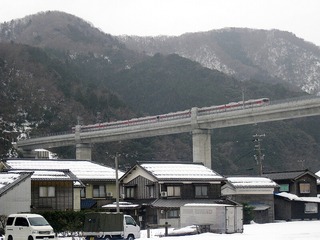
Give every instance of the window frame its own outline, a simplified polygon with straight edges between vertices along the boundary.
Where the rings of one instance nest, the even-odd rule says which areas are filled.
[[[55,186],[39,186],[39,197],[42,198],[54,198],[56,195],[56,190]]]
[[[299,193],[302,194],[310,194],[311,192],[311,184],[307,182],[300,182],[299,185]]]
[[[206,185],[196,185],[195,188],[195,197],[197,198],[201,198],[201,197],[203,198],[208,197],[208,186]],[[197,189],[200,189],[200,193],[199,195]]]
[[[93,185],[92,188],[92,197],[95,198],[105,198],[106,196],[106,186],[104,185]]]
[[[304,213],[309,214],[319,213],[318,212],[318,203],[308,202],[306,202],[305,205]]]
[[[125,186],[125,198],[132,199],[134,199],[136,195],[136,187],[131,186],[127,186],[126,188]]]
[[[181,197],[181,186],[173,185],[169,185],[171,186],[167,186],[167,196],[170,197]]]
[[[147,186],[148,188],[148,193],[150,198],[155,198],[155,186],[153,185],[149,185]]]
[[[171,209],[167,211],[167,218],[179,218],[180,216],[180,210],[178,209]]]
[[[285,183],[283,184],[279,184],[280,188],[279,186],[279,192],[290,192],[290,187],[289,183]]]

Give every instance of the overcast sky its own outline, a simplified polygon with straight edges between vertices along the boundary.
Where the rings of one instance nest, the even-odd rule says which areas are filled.
[[[293,33],[297,36],[315,44],[320,46],[320,0],[0,0],[0,23],[14,19],[21,18],[41,11],[54,10],[60,10],[77,16],[91,23],[96,27],[107,33],[114,35],[120,35],[124,34],[131,35],[149,36],[160,35],[178,35],[189,32],[205,31],[227,27],[244,27],[260,29],[276,29],[288,31]]]

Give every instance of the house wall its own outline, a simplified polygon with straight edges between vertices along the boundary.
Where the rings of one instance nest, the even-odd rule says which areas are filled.
[[[134,199],[147,199],[154,198],[158,197],[160,192],[159,185],[146,178],[141,176],[137,176],[137,177],[133,179],[125,184],[124,183],[124,187],[129,186],[130,186],[135,188],[135,195]],[[154,187],[154,194],[153,196],[150,192],[150,188],[147,186],[151,186],[153,185]]]
[[[284,184],[289,184],[289,193],[296,194],[294,195],[301,196],[316,197],[317,195],[317,183],[316,178],[308,174],[306,174],[299,178],[294,181],[293,181],[289,179],[283,180],[276,180],[276,181],[279,185]],[[300,193],[299,184],[302,183],[310,183],[310,193],[308,194],[302,194]]]
[[[275,219],[278,220],[291,220],[291,206],[290,202],[280,198],[276,198],[275,201]]]
[[[92,181],[88,182],[83,181],[84,185],[86,186],[85,191],[85,197],[81,199],[94,199],[96,202],[96,207],[100,208],[101,207],[104,205],[114,202],[116,197],[116,191],[115,182],[102,182],[98,181],[96,182]],[[101,197],[94,197],[93,194],[93,186],[95,185],[104,186],[105,196]]]
[[[320,205],[318,202],[318,213],[305,213],[305,202],[293,201],[291,203],[291,210],[292,214],[291,219],[307,220],[310,219],[310,220],[315,219],[320,219],[320,211],[319,213],[320,207],[319,209]]]
[[[48,210],[73,210],[73,199],[74,201],[73,192],[73,181],[32,181],[31,188],[31,193],[32,205],[35,211]],[[55,197],[39,197],[39,188],[45,186],[55,186]]]
[[[303,220],[320,219],[320,205],[319,203],[317,204],[318,208],[318,213],[305,213],[305,202],[301,201],[289,201],[282,198],[277,198],[276,197],[275,202],[276,220],[285,220],[289,221],[294,220]]]
[[[270,194],[260,194],[256,195],[235,195],[231,196],[231,199],[239,203],[244,203],[257,202],[266,204],[270,206],[270,208],[266,210],[260,211],[254,211],[255,216],[254,221],[258,223],[269,223],[274,221],[275,219],[274,199],[274,196]]]
[[[81,188],[74,188],[73,201],[73,210],[76,211],[80,211],[81,209],[81,196],[80,194]]]
[[[180,198],[183,199],[192,199],[196,198],[195,193],[195,187],[200,185],[209,187],[208,188],[207,197],[205,198],[212,199],[217,199],[221,197],[221,185],[219,184],[197,184],[189,183],[191,184],[175,183],[165,183],[161,185],[161,191],[167,191],[167,187],[170,186],[180,186],[180,194],[181,194]]]
[[[6,215],[6,216],[10,214],[22,212],[30,212],[31,200],[31,181],[30,177],[23,181],[18,184],[13,188],[4,193],[0,198],[0,215]]]
[[[111,182],[113,183],[107,183],[106,186],[106,191],[107,193],[111,193],[114,198],[116,198],[116,186],[115,182]]]
[[[298,179],[293,183],[293,188],[295,192],[294,194],[298,195],[296,196],[301,196],[316,197],[317,195],[317,187],[316,180],[313,176],[309,175],[305,174],[307,175],[305,175]],[[300,193],[299,184],[302,183],[310,183],[310,193],[308,194],[302,194]]]

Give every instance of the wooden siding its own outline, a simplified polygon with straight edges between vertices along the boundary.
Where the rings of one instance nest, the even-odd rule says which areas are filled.
[[[317,196],[317,183],[316,178],[308,174],[305,175],[298,179],[293,182],[290,179],[286,180],[278,180],[276,181],[279,185],[284,184],[289,184],[289,192],[298,196],[315,197]],[[302,194],[300,193],[299,184],[301,183],[310,183],[310,194]]]
[[[31,185],[31,202],[32,206],[35,211],[44,210],[73,210],[73,181],[33,181]],[[55,187],[55,197],[39,197],[39,187],[48,187],[51,186]]]
[[[141,176],[136,177],[136,178],[124,185],[125,188],[129,186],[131,187],[135,187],[135,199],[144,199],[157,198],[159,195],[160,190],[159,189],[159,185]],[[149,185],[150,186],[154,186],[154,196],[151,196],[150,189]]]
[[[207,196],[202,198],[215,199],[216,199],[220,198],[221,194],[221,185],[219,184],[181,184],[175,183],[177,184],[168,183],[166,183],[161,186],[161,191],[167,191],[167,187],[170,186],[180,186],[181,199],[191,199],[200,198],[202,197],[196,197],[195,190],[196,186],[207,186]]]
[[[179,198],[184,199],[192,199],[196,198],[195,193],[195,186],[207,186],[208,190],[207,192],[207,196],[202,198],[217,199],[221,197],[221,184],[193,184],[171,183],[165,183],[160,185],[149,180],[141,176],[139,176],[131,181],[123,185],[124,188],[131,187],[135,187],[135,195],[134,199],[144,199],[157,198],[161,197],[160,195],[160,191],[167,191],[167,186],[180,186],[180,192],[181,194]],[[154,194],[152,197],[149,191],[150,187],[148,186],[154,186]]]
[[[290,201],[280,198],[276,198],[275,201],[275,212],[276,220],[287,220],[285,221],[295,220],[320,219],[320,205],[318,202],[318,213],[305,213],[305,202],[299,201]]]
[[[270,206],[270,208],[266,210],[262,211],[254,211],[254,221],[258,223],[269,223],[274,222],[275,218],[274,201],[274,196],[272,195],[260,195],[262,194],[256,195],[250,195],[244,194],[246,195],[234,195],[232,196],[232,200],[236,201],[236,202],[244,204],[245,203],[255,202],[256,203],[262,203]]]

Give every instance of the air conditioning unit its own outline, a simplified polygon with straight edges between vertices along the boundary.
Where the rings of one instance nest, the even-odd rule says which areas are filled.
[[[107,197],[112,197],[113,195],[113,193],[111,192],[107,192]]]
[[[161,197],[167,197],[167,192],[165,191],[161,191],[160,193]]]

